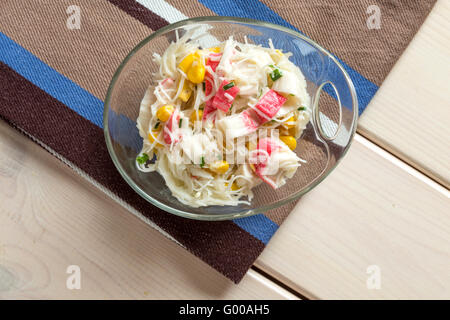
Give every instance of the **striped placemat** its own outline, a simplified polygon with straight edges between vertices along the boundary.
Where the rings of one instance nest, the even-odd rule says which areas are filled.
[[[300,2],[293,0],[205,0],[193,1],[171,0],[76,0],[65,1],[35,0],[5,0],[0,2],[0,117],[38,143],[138,216],[187,249],[235,282],[239,282],[291,210],[294,204],[256,216],[224,222],[206,222],[183,219],[164,212],[148,203],[134,192],[121,178],[109,157],[103,137],[102,124],[103,100],[112,75],[125,56],[139,41],[162,26],[194,16],[221,15],[252,18],[271,22],[302,32],[332,52],[344,66],[354,81],[362,113],[382,82],[429,12],[435,0],[415,1],[357,1],[345,0],[337,2],[318,0]]]

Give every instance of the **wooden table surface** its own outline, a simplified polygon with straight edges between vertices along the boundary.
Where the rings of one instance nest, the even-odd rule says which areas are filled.
[[[209,266],[137,218],[34,143],[0,121],[0,298],[124,298],[161,299],[200,298],[249,299],[350,298],[369,299],[427,298],[450,299],[450,116],[450,0],[439,0],[427,19],[382,86],[359,121],[358,133],[348,154],[335,171],[315,189],[302,198],[240,284],[235,285]],[[81,290],[68,290],[66,285],[68,265],[81,267]],[[375,286],[370,286],[375,276],[379,280]]]

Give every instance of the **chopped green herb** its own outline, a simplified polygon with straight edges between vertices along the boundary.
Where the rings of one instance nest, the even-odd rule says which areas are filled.
[[[273,82],[274,81],[275,81],[282,77],[283,75],[282,71],[276,66],[272,64],[268,66],[274,70],[269,74]]]
[[[201,166],[203,168],[205,164],[205,160],[203,155],[201,158],[200,168]]]
[[[306,110],[306,107],[302,106],[297,109],[298,111],[302,111]]]
[[[271,123],[275,123],[277,121],[275,120],[271,120]]]
[[[272,81],[275,81],[282,77],[283,75],[281,70],[277,68],[275,68],[270,74],[270,79],[271,77]]]
[[[263,90],[264,89],[260,88],[258,98],[261,97]]]
[[[223,88],[225,91],[235,86],[234,82],[232,80],[231,82],[223,86]]]
[[[181,129],[182,121],[183,120],[181,117],[179,120],[179,126]]]
[[[137,156],[136,161],[140,164],[144,164],[149,160],[149,156],[145,153],[140,154],[142,155]]]
[[[290,93],[289,96],[296,96],[294,94]]]
[[[199,109],[200,110],[204,110],[204,106],[200,106]]]
[[[159,127],[160,123],[159,121],[155,124],[154,129],[157,129]]]

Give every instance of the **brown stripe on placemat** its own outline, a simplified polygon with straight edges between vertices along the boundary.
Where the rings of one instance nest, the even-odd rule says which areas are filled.
[[[275,223],[276,223],[279,227],[282,223],[287,217],[291,212],[299,200],[297,200],[289,203],[281,207],[267,211],[263,214],[266,216]]]
[[[407,0],[396,1],[392,0],[386,1],[360,0],[362,1],[346,0],[339,1],[317,0],[313,1],[281,0],[274,1],[268,0],[260,0],[287,21],[341,59],[364,76],[379,86],[392,68],[419,28],[431,10],[436,0],[411,1]],[[367,20],[374,12],[366,13],[369,5],[377,5],[380,9],[381,24],[380,29],[368,29]]]
[[[230,221],[216,222],[197,221],[174,216],[152,206],[131,189],[120,176],[113,164],[106,149],[102,130],[61,103],[31,83],[4,64],[0,62],[0,81],[2,93],[0,97],[0,113],[7,122],[23,130],[40,141],[45,142],[49,147],[74,164],[105,187],[125,200],[132,206],[149,218],[183,244],[188,250],[237,283],[244,275],[264,248],[264,244]]]
[[[121,9],[133,17],[149,27],[154,30],[158,29],[168,24],[169,24],[166,20],[149,10],[137,2],[133,0],[107,0]]]
[[[83,0],[69,1],[65,0],[50,4],[46,1],[16,1],[5,1],[0,6],[0,30],[10,38],[48,64],[53,68],[86,89],[100,99],[104,99],[109,82],[120,63],[131,50],[136,45],[144,38],[152,33],[151,29],[109,2],[102,0]],[[66,12],[66,8],[71,4],[80,6],[81,14],[81,28],[77,30],[71,30],[66,27],[66,21],[69,16]],[[149,25],[155,30],[159,25]]]

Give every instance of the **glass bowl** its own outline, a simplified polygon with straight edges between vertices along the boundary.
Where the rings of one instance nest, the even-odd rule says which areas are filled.
[[[152,204],[170,213],[184,217],[201,220],[222,220],[238,218],[265,212],[295,200],[316,186],[334,169],[349,147],[355,132],[358,112],[357,98],[353,84],[348,74],[334,56],[304,35],[280,26],[260,21],[228,17],[201,17],[181,21],[159,29],[141,42],[128,54],[115,73],[109,87],[104,106],[104,132],[108,150],[113,161],[122,176],[135,191]],[[264,183],[253,189],[255,196],[250,205],[243,204],[236,206],[211,206],[195,208],[183,204],[172,196],[163,179],[158,173],[144,173],[137,170],[135,161],[142,144],[136,125],[140,103],[148,86],[155,83],[152,74],[158,70],[158,65],[151,59],[154,52],[162,54],[170,43],[192,28],[197,28],[207,36],[198,37],[194,35],[191,41],[204,47],[210,47],[227,39],[232,35],[236,41],[260,44],[267,47],[270,38],[276,48],[293,54],[290,60],[301,69],[307,81],[307,89],[311,97],[312,118],[304,131],[295,151],[299,157],[307,161],[283,187],[274,190]]]

